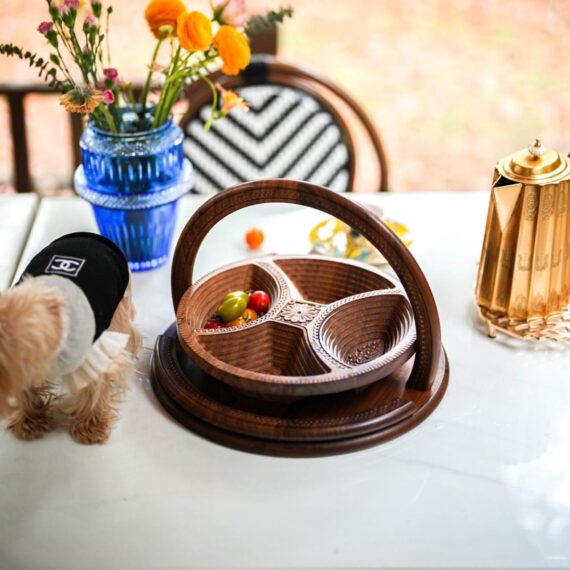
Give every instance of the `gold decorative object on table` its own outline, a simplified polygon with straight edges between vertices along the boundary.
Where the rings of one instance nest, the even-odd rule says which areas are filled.
[[[534,145],[500,160],[495,169],[476,289],[476,297],[479,311],[489,328],[489,336],[494,337],[497,330],[519,338],[538,340],[570,340],[570,220],[569,211],[570,165],[567,158],[555,151],[544,147],[538,138]]]
[[[327,218],[313,227],[309,234],[309,238],[312,253],[354,260],[377,266],[383,265],[388,262],[375,247],[359,233],[353,230],[350,226],[335,218]],[[397,235],[408,248],[413,241],[409,230],[403,223],[383,217],[383,211],[370,205],[369,208]]]

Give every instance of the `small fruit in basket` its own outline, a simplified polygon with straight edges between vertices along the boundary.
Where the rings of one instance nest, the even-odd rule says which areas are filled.
[[[264,240],[264,235],[262,231],[256,228],[249,230],[245,235],[245,240],[249,248],[253,250],[256,250],[260,248]]]
[[[246,320],[242,317],[233,320],[226,323],[225,326],[228,327],[242,326],[246,324]]]
[[[247,306],[248,302],[248,294],[244,291],[233,291],[235,292],[228,293],[222,300],[215,314],[222,319],[225,324],[236,319],[240,318]]]
[[[204,326],[205,329],[218,329],[223,328],[223,323],[219,320],[215,318],[212,318],[207,321]]]
[[[268,294],[264,291],[258,291],[251,292],[247,306],[249,309],[253,309],[258,315],[262,313],[266,313],[268,311],[270,303],[270,298]]]
[[[250,308],[247,308],[242,315],[242,317],[245,321],[246,323],[257,319],[259,317],[258,316],[257,312]]]

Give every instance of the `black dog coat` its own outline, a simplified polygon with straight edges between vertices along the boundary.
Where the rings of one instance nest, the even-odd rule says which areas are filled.
[[[57,239],[35,256],[25,269],[22,277],[30,278],[39,286],[38,291],[43,287],[50,289],[62,299],[61,318],[61,336],[59,345],[51,362],[49,375],[53,380],[60,379],[62,385],[72,392],[83,389],[91,383],[102,381],[105,372],[127,347],[130,333],[108,330],[119,305],[124,297],[129,281],[128,265],[122,253],[112,242],[96,234],[84,233],[73,233]]]
[[[50,275],[57,275],[70,280],[78,286],[86,296],[95,318],[95,332],[93,343],[108,328],[115,312],[125,293],[129,280],[129,271],[127,261],[118,247],[111,241],[97,234],[82,232],[65,235],[55,240],[32,259],[22,274],[35,277]]]

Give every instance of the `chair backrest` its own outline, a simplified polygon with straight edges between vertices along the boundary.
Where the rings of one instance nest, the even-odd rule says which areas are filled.
[[[364,131],[378,175],[374,188],[380,190],[388,190],[388,176],[386,159],[379,136],[371,121],[359,105],[341,88],[302,67],[283,62],[273,56],[255,56],[245,72],[237,76],[226,76],[219,72],[211,74],[210,79],[226,88],[236,90],[250,105],[250,111],[234,110],[222,121],[215,122],[207,133],[203,127],[210,114],[211,91],[204,82],[195,82],[188,90],[190,108],[180,123],[186,135],[185,151],[195,167],[196,176],[193,192],[198,193],[212,193],[241,182],[265,178],[288,178],[308,181],[340,191],[353,191],[359,164],[354,125]]]

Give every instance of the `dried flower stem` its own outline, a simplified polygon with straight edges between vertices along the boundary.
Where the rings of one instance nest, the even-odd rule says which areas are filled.
[[[118,133],[117,128],[114,120],[112,115],[106,105],[103,103],[95,110],[97,111],[101,111],[105,118],[109,126],[109,130],[113,133]]]

